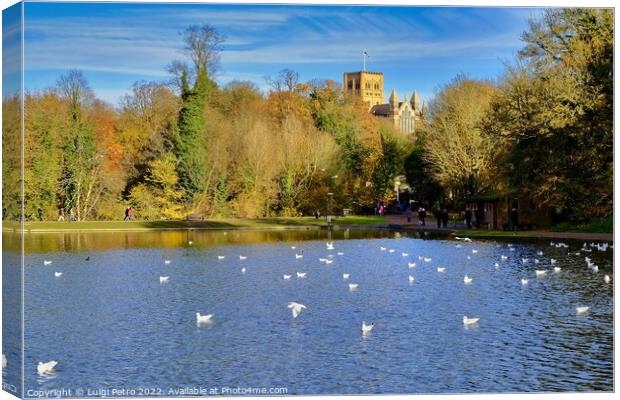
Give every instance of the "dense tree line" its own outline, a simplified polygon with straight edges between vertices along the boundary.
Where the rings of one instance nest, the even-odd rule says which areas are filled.
[[[207,217],[249,217],[307,215],[340,212],[344,207],[360,212],[371,208],[376,201],[390,199],[394,176],[402,171],[402,159],[409,150],[410,142],[389,125],[368,115],[367,106],[356,99],[344,98],[340,87],[329,81],[299,82],[296,72],[285,69],[269,80],[271,88],[265,95],[251,82],[233,82],[220,88],[213,79],[223,38],[211,26],[188,27],[183,36],[186,47],[186,60],[173,61],[169,67],[171,82],[137,82],[118,108],[114,108],[97,99],[80,71],[71,71],[61,76],[52,89],[25,95],[25,214],[28,219],[56,220],[61,212],[78,220],[123,218],[126,206],[132,206],[139,219],[183,218],[189,214],[201,214]],[[18,98],[4,99],[5,116],[3,141],[4,197],[4,218],[19,218],[19,122],[11,119],[10,109],[19,110]]]
[[[460,76],[441,88],[430,106],[430,125],[420,136],[414,152],[408,157],[407,176],[423,175],[418,184],[432,193],[425,198],[431,202],[451,194],[454,200],[489,193],[516,193],[529,196],[540,204],[546,204],[577,223],[612,214],[613,203],[613,11],[609,9],[574,9],[548,9],[541,19],[531,20],[529,28],[522,36],[525,45],[513,64],[507,66],[505,74],[496,82],[480,81]],[[438,183],[442,189],[440,194],[433,190]]]
[[[490,193],[518,193],[545,204],[579,222],[611,214],[613,197],[613,14],[609,9],[573,9],[548,9],[542,18],[533,20],[522,38],[526,45],[497,81],[484,81],[458,76],[440,88],[430,105],[427,119],[413,141],[396,131],[390,123],[369,115],[367,105],[355,98],[344,97],[341,88],[332,81],[300,82],[298,74],[287,68],[268,80],[270,90],[263,94],[253,83],[237,81],[220,88],[213,79],[224,38],[208,25],[189,27],[184,33],[186,58],[170,63],[171,82],[137,82],[117,109],[98,100],[79,70],[62,75],[53,89],[25,95],[24,169],[25,211],[27,218],[57,219],[61,209],[79,219],[119,219],[129,204],[141,219],[179,218],[195,213],[209,217],[250,217],[325,214],[349,208],[358,213],[371,210],[377,201],[394,201],[394,177],[405,172],[413,197],[431,206],[440,203],[460,208],[465,198]],[[19,218],[20,159],[19,102],[17,98],[3,98],[3,218]]]

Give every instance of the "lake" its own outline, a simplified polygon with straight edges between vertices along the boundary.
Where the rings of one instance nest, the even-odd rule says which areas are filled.
[[[613,391],[613,284],[604,282],[604,275],[613,275],[612,250],[576,253],[583,242],[566,242],[570,248],[550,247],[550,241],[461,241],[388,231],[336,230],[305,231],[190,231],[26,234],[25,306],[25,390],[70,389],[86,396],[115,396],[111,389],[138,390],[124,395],[200,394],[191,390],[247,390],[267,390],[267,394],[344,394]],[[59,360],[55,373],[43,376],[37,373],[38,361]],[[296,319],[287,306],[292,301],[307,306]],[[213,314],[211,323],[197,325],[196,313]],[[463,325],[463,316],[481,318],[477,324]],[[585,265],[586,256],[599,266],[597,274]],[[361,322],[374,323],[374,329],[364,336]],[[577,306],[590,306],[588,312],[577,314]],[[544,276],[536,276],[535,270],[549,270]],[[333,241],[334,250],[327,250],[326,241]],[[160,276],[170,277],[167,283],[160,283]],[[296,272],[306,272],[306,278],[298,278]],[[465,274],[474,280],[464,285]],[[349,289],[349,283],[359,284],[356,290]]]

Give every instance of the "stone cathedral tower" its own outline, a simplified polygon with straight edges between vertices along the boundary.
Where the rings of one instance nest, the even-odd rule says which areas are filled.
[[[384,102],[384,78],[383,73],[377,72],[360,71],[354,72],[344,73],[343,86],[345,96],[360,96],[364,102],[368,103],[369,108],[373,106]]]

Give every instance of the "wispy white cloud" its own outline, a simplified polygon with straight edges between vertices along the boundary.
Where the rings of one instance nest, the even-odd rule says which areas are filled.
[[[361,38],[357,40],[351,37],[321,41],[305,41],[301,43],[292,42],[259,48],[249,51],[237,51],[233,50],[225,52],[222,56],[223,63],[242,63],[253,62],[258,63],[303,64],[344,63],[359,60],[361,49],[367,49],[373,62],[383,62],[415,60],[427,57],[455,57],[464,56],[483,59],[490,57],[490,52],[505,49],[518,44],[518,40],[514,40],[513,35],[503,35],[492,38],[432,41],[428,42],[418,41],[405,37],[398,41],[386,42],[384,38],[376,38],[368,40]]]
[[[519,35],[529,10],[503,11],[497,21],[489,19],[490,11],[479,9],[414,9],[392,9],[388,7],[319,7],[258,6],[214,7],[193,5],[185,7],[160,5],[151,7],[125,7],[116,14],[112,11],[80,15],[68,14],[57,16],[46,15],[27,18],[26,31],[25,66],[27,71],[40,71],[80,69],[86,72],[116,74],[134,77],[141,79],[163,79],[167,77],[166,66],[173,60],[182,57],[183,43],[179,33],[190,24],[210,23],[227,36],[222,57],[222,72],[217,79],[223,83],[236,79],[252,80],[265,90],[264,75],[250,71],[276,71],[284,67],[313,68],[319,64],[331,65],[339,72],[345,65],[361,65],[361,51],[365,49],[371,54],[370,66],[402,63],[408,69],[427,62],[443,60],[447,63],[464,59],[485,63],[500,57],[509,57],[515,48],[520,48]],[[119,85],[112,78],[99,92],[105,90],[108,98],[117,97],[128,88],[112,88]]]

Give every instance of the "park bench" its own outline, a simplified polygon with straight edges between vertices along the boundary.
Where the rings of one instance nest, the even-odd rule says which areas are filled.
[[[531,224],[517,224],[516,230],[519,231],[534,230],[538,227],[536,226],[538,225],[534,224],[529,223]],[[510,224],[503,224],[503,230],[507,231],[512,229]]]
[[[204,219],[205,219],[203,214],[190,214],[185,218],[189,221],[204,221]]]

